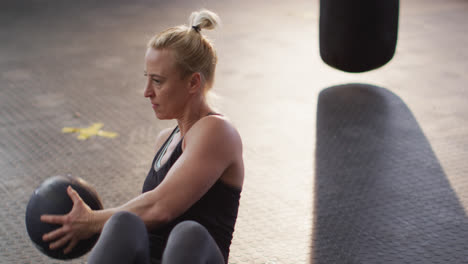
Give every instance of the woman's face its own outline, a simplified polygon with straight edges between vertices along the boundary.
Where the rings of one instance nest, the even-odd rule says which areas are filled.
[[[147,83],[144,92],[144,96],[150,99],[153,109],[158,119],[174,119],[178,117],[183,113],[189,94],[189,78],[182,78],[179,68],[178,68],[172,51],[167,49],[159,50],[149,48],[146,53],[145,58],[145,75],[147,78]]]

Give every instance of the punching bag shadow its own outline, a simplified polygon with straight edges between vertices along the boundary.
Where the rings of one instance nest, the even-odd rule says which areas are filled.
[[[366,84],[353,83],[326,88],[319,94],[317,110],[314,195],[312,251],[310,262],[315,264],[376,263],[382,264],[405,263],[468,263],[468,219],[465,210],[432,148],[431,144],[411,110],[399,96],[384,88]]]
[[[396,47],[398,31],[399,0],[320,0],[320,18],[319,23],[320,53],[322,60],[330,66],[343,71],[355,73],[369,71],[375,69],[384,65],[392,59]]]

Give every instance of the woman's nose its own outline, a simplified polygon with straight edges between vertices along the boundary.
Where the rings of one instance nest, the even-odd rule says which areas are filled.
[[[147,97],[152,97],[154,96],[154,92],[151,86],[151,84],[149,80],[144,90],[144,97],[149,98]]]

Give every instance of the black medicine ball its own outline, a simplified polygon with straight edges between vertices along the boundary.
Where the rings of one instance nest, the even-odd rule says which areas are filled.
[[[47,179],[35,190],[31,197],[27,206],[25,220],[28,234],[36,247],[43,253],[50,257],[58,259],[71,259],[80,257],[88,252],[94,245],[100,235],[96,235],[88,239],[80,241],[70,253],[66,254],[63,253],[64,248],[53,250],[49,249],[50,242],[45,242],[41,239],[43,235],[60,227],[60,225],[44,223],[40,220],[41,215],[46,214],[62,215],[70,212],[73,206],[73,202],[67,193],[67,187],[70,186],[77,191],[83,200],[91,209],[96,210],[104,209],[97,193],[87,182],[80,178],[69,176],[55,176]]]

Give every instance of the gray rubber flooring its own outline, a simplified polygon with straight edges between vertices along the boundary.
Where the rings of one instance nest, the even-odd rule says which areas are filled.
[[[320,60],[318,48],[318,1],[129,1],[10,1],[0,2],[0,258],[0,263],[59,263],[40,254],[30,242],[25,230],[24,213],[29,197],[36,186],[51,175],[66,174],[80,176],[95,186],[106,207],[118,205],[139,194],[154,153],[154,139],[162,128],[173,126],[174,122],[156,120],[149,104],[142,95],[144,83],[143,60],[146,42],[153,34],[169,26],[185,23],[191,11],[204,7],[217,11],[223,21],[223,27],[208,34],[214,41],[220,57],[212,102],[238,127],[243,139],[246,177],[229,263],[468,263],[468,186],[466,161],[468,157],[468,51],[468,2],[460,0],[425,0],[401,1],[400,27],[397,51],[392,61],[380,69],[365,74],[346,74],[328,67]],[[81,142],[75,135],[61,133],[63,127],[87,127],[96,122],[103,122],[104,130],[119,133],[116,139],[96,137]],[[86,263],[86,257],[68,263]]]

